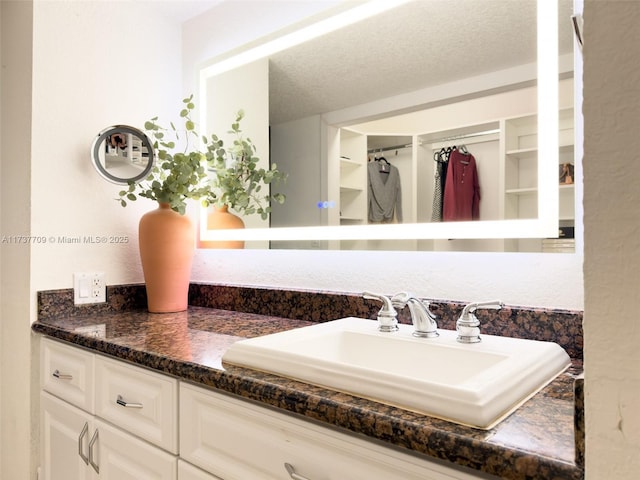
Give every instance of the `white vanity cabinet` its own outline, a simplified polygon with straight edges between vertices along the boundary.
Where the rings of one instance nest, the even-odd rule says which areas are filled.
[[[181,458],[225,480],[259,479],[264,480],[285,480],[290,478],[298,480],[444,480],[477,478],[467,473],[449,468],[324,427],[247,401],[192,385],[180,383],[180,434]]]
[[[77,348],[44,338],[41,344],[41,434],[42,480],[102,479],[107,480],[177,480],[177,383],[175,379],[120,362],[116,362]]]
[[[41,480],[360,480],[468,480],[479,477],[467,471],[425,459],[307,420],[237,397],[205,388],[54,340],[43,338],[41,342]]]

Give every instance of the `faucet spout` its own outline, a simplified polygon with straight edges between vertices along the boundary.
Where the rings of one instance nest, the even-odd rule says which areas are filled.
[[[413,295],[407,292],[400,292],[392,297],[391,301],[394,307],[398,309],[402,309],[407,306],[409,307],[414,328],[413,336],[431,338],[438,337],[436,317],[429,309],[429,303],[419,299]]]

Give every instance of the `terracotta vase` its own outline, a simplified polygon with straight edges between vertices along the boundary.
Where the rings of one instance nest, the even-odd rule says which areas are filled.
[[[188,303],[188,294],[194,248],[194,232],[191,221],[188,217],[173,211],[168,204],[160,203],[157,209],[149,212],[142,216],[139,223],[139,247],[147,294],[148,310],[153,313],[163,313],[183,311],[187,309]]]
[[[243,220],[236,215],[228,211],[228,206],[223,206],[221,207],[213,207],[212,211],[208,214],[207,221],[207,227],[209,230],[222,229],[240,229],[245,228]],[[245,241],[235,240],[223,240],[219,241],[199,241],[199,247],[203,248],[222,249],[243,249]]]

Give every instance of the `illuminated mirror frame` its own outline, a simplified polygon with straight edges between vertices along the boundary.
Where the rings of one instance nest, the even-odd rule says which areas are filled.
[[[557,183],[558,153],[559,144],[558,93],[559,68],[558,63],[558,15],[556,2],[537,0],[537,57],[538,159],[538,219],[455,222],[417,223],[386,225],[252,228],[227,230],[207,230],[207,208],[202,208],[200,212],[200,239],[205,241],[224,240],[345,240],[368,239],[442,239],[545,238],[558,236],[559,214],[559,195]],[[265,43],[223,60],[201,70],[199,105],[206,106],[206,79],[210,77],[262,58],[289,47],[406,3],[405,1],[374,0]],[[206,132],[205,108],[201,108],[201,124]]]

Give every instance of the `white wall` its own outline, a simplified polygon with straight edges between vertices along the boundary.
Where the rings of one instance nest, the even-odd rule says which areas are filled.
[[[35,295],[38,290],[71,287],[73,271],[106,271],[108,285],[143,281],[137,251],[137,222],[142,213],[155,207],[149,202],[123,208],[115,200],[120,187],[106,182],[92,169],[89,151],[94,136],[106,126],[122,123],[141,126],[146,119],[158,114],[162,118],[177,117],[182,99],[181,29],[174,19],[161,16],[145,2],[118,2],[52,1],[33,1],[33,15],[20,16],[12,6],[31,6],[31,2],[3,2],[3,41],[6,34],[27,63],[25,70],[33,69],[33,82],[28,78],[11,91],[10,101],[20,102],[14,111],[28,111],[27,116],[12,115],[14,141],[3,145],[3,206],[7,207],[6,196],[11,193],[11,207],[2,211],[3,234],[25,233],[46,238],[48,242],[21,246],[6,264],[7,250],[3,244],[2,284],[3,298],[13,298],[19,306],[9,311],[3,302],[1,333],[3,341],[2,360],[2,469],[0,477],[4,479],[33,479],[35,475],[28,462],[38,454],[37,444],[31,445],[30,408],[37,415],[37,387],[29,388],[30,370],[37,371],[30,358],[30,321],[35,320]],[[60,244],[60,236],[126,234],[131,241],[126,245],[92,244]],[[3,124],[3,139],[7,138],[8,126]],[[9,179],[10,168],[17,173]],[[23,135],[30,135],[25,145]],[[3,83],[7,74],[3,67]]]
[[[640,211],[638,207],[640,174],[640,31],[637,26],[640,21],[640,2],[586,0],[584,11],[585,34],[584,73],[585,157],[584,161],[585,261],[585,355],[587,480],[609,479],[624,480],[636,479],[640,470],[640,346],[640,306],[638,273],[640,269]]]
[[[105,270],[108,284],[141,282],[141,272],[137,250],[137,221],[142,213],[155,207],[151,202],[140,201],[123,209],[115,199],[121,187],[104,181],[92,168],[89,152],[92,140],[102,128],[116,124],[127,124],[142,127],[145,120],[157,115],[162,119],[175,119],[182,106],[180,57],[181,29],[169,19],[154,15],[145,2],[119,2],[116,9],[110,2],[74,2],[44,1],[34,3],[34,64],[32,168],[32,234],[46,236],[47,244],[35,244],[32,250],[32,291],[72,286],[72,272]],[[59,236],[95,236],[126,235],[130,240],[129,244],[62,244]]]

